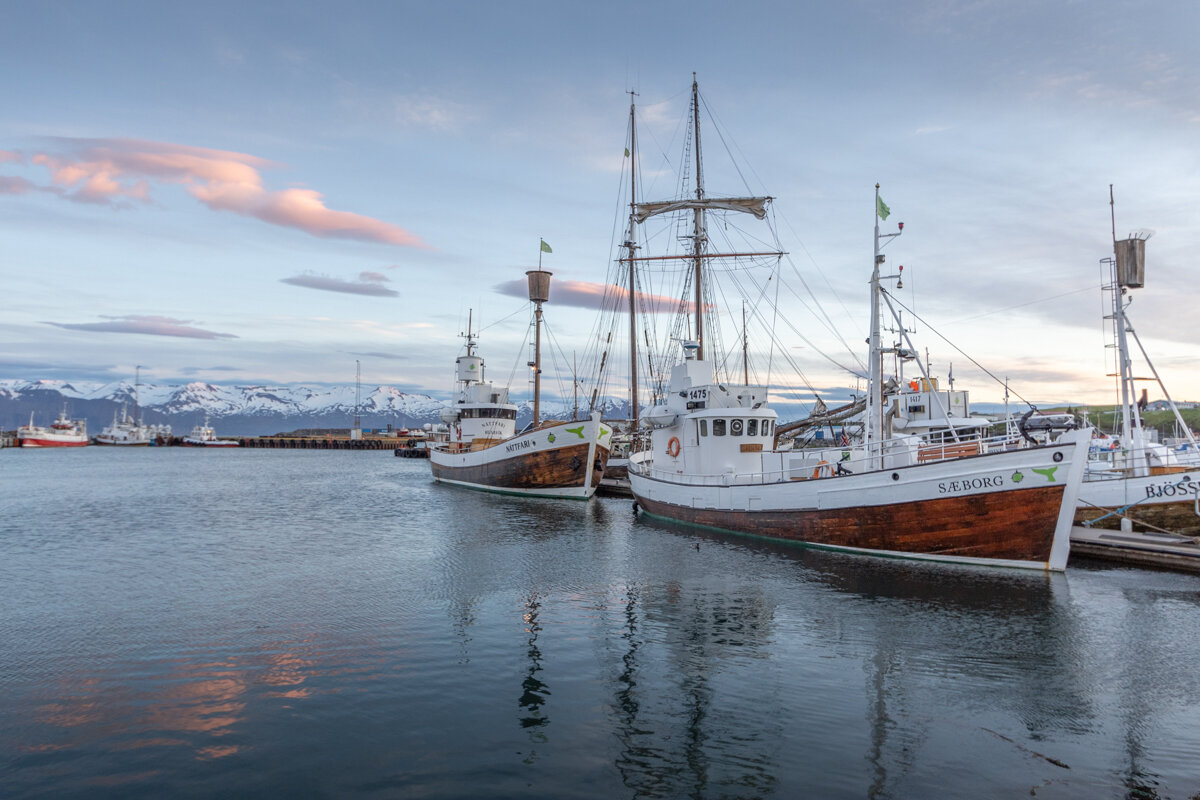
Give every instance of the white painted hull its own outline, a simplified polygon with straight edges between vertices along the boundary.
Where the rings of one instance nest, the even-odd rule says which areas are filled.
[[[1048,446],[811,480],[792,480],[744,475],[683,476],[646,466],[645,452],[632,457],[629,473],[630,485],[640,507],[653,515],[722,530],[793,541],[816,547],[916,559],[1054,570],[1064,570],[1069,552],[1069,537],[1083,472],[1086,445],[1076,437]],[[1024,548],[1038,555],[1006,557],[1002,539],[1009,534],[1015,540],[1029,533],[1019,529],[1035,520],[1047,544]],[[870,546],[860,546],[861,534],[873,525]],[[969,519],[943,519],[944,514],[974,515]],[[980,541],[971,541],[971,528],[979,529]],[[939,538],[938,530],[956,528]],[[982,541],[985,535],[998,541]]]

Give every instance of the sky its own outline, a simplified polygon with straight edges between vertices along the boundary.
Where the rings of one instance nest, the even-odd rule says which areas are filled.
[[[1129,318],[1174,399],[1200,401],[1200,285],[1193,261],[1200,248],[1200,5],[1176,2],[935,0],[892,3],[568,2],[21,3],[8,6],[0,39],[0,162],[0,378],[114,381],[140,376],[151,383],[316,384],[362,382],[439,395],[449,392],[469,314],[493,379],[525,394],[529,303],[518,295],[524,271],[541,265],[555,274],[545,316],[561,361],[595,349],[597,300],[612,269],[631,95],[637,103],[643,170],[676,144],[694,73],[723,133],[706,141],[706,154],[728,145],[745,164],[744,186],[714,179],[709,194],[770,194],[782,249],[850,343],[866,337],[875,183],[905,234],[888,245],[889,262],[906,265],[903,299],[919,316],[915,341],[979,403],[1002,400],[1005,377],[1018,395],[1033,402],[1107,403],[1114,397],[1100,261],[1112,254],[1112,185],[1118,238],[1148,230],[1146,287],[1133,291]],[[855,388],[856,378],[819,353],[814,340],[790,346],[809,388],[834,394]],[[815,332],[793,307],[795,326]],[[757,341],[752,363],[768,358]]]

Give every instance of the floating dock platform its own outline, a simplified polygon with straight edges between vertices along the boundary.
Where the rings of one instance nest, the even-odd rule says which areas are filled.
[[[1156,567],[1183,571],[1200,572],[1200,537],[1169,533],[1126,531],[1074,526],[1070,536],[1071,554],[1118,562],[1132,565]]]

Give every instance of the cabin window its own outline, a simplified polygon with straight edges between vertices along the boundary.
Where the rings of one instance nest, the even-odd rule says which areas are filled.
[[[771,426],[772,424],[770,420],[764,420],[762,426],[762,436],[767,437],[771,435]]]
[[[702,419],[698,421],[699,423],[699,430],[700,436],[707,437],[708,435],[708,427],[706,419]]]
[[[744,422],[742,419],[734,419],[730,421],[730,436],[740,436],[743,434]]]
[[[726,420],[722,419],[713,419],[713,436],[726,436]]]
[[[750,419],[747,422],[746,436],[758,436],[758,419]]]

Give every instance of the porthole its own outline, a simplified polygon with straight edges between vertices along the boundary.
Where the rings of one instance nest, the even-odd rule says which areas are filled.
[[[1053,460],[1056,462],[1061,462],[1063,459],[1063,453],[1061,451],[1053,453]]]
[[[733,419],[730,423],[730,435],[739,436],[743,433],[743,419]]]
[[[900,476],[899,475],[899,474],[894,472],[891,477],[894,481],[898,481]]]

